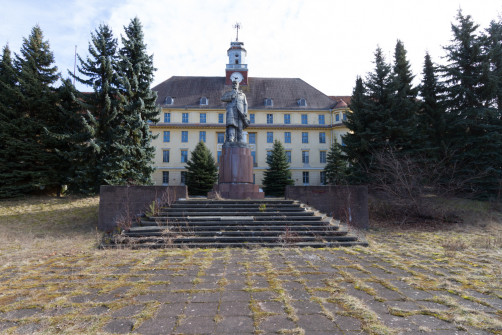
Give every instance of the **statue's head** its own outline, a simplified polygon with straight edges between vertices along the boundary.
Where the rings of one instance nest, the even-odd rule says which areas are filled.
[[[239,88],[239,82],[237,80],[233,80],[235,81],[232,81],[232,85],[233,89],[238,90]]]

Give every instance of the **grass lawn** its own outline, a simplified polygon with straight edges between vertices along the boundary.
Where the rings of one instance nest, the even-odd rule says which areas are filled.
[[[267,291],[296,328],[282,333],[310,333],[300,326],[301,316],[295,306],[296,299],[287,288],[296,285],[306,292],[309,301],[317,305],[319,313],[335,323],[343,317],[357,319],[359,332],[371,334],[405,334],[408,327],[387,321],[396,316],[403,320],[418,320],[423,316],[432,317],[439,322],[445,322],[458,332],[468,334],[502,334],[502,215],[484,203],[466,202],[461,204],[463,223],[405,229],[378,223],[366,235],[370,247],[315,249],[261,249],[241,250],[193,249],[139,250],[101,250],[97,248],[102,235],[96,230],[99,198],[33,198],[0,202],[0,333],[42,333],[47,334],[106,333],[111,320],[126,318],[119,313],[125,309],[137,309],[127,320],[132,330],[137,330],[158,312],[161,302],[144,297],[160,291],[175,293],[208,293],[223,292],[238,284],[238,279],[220,274],[240,265],[245,291],[250,293],[249,316],[253,321],[254,333],[259,334],[266,319],[279,313],[262,308],[258,296]],[[176,327],[182,327],[186,315],[181,311],[176,320]],[[224,320],[219,306],[213,318],[216,324]],[[432,326],[421,325],[419,331],[436,334]]]

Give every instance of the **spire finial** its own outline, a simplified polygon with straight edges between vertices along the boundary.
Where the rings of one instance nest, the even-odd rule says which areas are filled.
[[[238,35],[239,29],[241,29],[242,28],[240,23],[239,22],[235,22],[237,23],[232,27],[236,29],[236,42],[238,42]]]

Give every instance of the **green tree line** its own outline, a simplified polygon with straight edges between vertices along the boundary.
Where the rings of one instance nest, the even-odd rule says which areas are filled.
[[[150,88],[155,70],[152,56],[147,54],[141,22],[135,17],[124,30],[120,45],[108,25],[100,25],[91,35],[88,51],[89,55],[85,59],[79,56],[78,75],[68,73],[67,80],[59,73],[48,41],[44,39],[42,30],[38,25],[33,28],[29,37],[24,40],[19,54],[13,55],[7,44],[3,49],[0,65],[0,198],[19,196],[39,191],[60,193],[64,184],[72,192],[90,194],[98,193],[100,185],[151,184],[154,150],[148,122],[158,122],[159,110],[155,103],[157,96]],[[79,92],[73,84],[71,78],[88,87],[90,92]]]
[[[434,179],[440,183],[449,183],[454,176],[461,186],[458,191],[484,198],[500,196],[502,176],[502,21],[492,21],[487,29],[481,30],[469,15],[464,15],[460,9],[451,27],[452,37],[445,49],[444,65],[433,64],[430,54],[425,54],[421,84],[413,86],[414,77],[403,42],[398,40],[395,47],[393,64],[387,61],[382,50],[378,47],[374,54],[374,70],[364,78],[357,78],[349,106],[352,112],[347,115],[346,124],[350,131],[343,138],[343,154],[336,152],[338,159],[345,159],[348,164],[348,171],[342,171],[352,183],[372,183],[372,175],[379,170],[377,155],[387,151],[392,152],[392,157],[405,157],[424,167],[434,166],[443,173],[443,178]]]

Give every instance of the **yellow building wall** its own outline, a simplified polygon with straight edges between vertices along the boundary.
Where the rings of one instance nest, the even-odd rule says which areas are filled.
[[[286,151],[291,151],[291,165],[292,177],[296,185],[303,185],[303,172],[309,171],[309,185],[320,185],[320,173],[326,164],[320,162],[320,150],[328,153],[332,140],[336,139],[338,143],[342,143],[341,138],[348,130],[341,121],[348,109],[330,111],[296,111],[254,110],[248,112],[255,115],[255,124],[251,124],[245,131],[256,134],[256,144],[251,144],[252,150],[256,151],[256,162],[254,170],[256,184],[261,185],[264,173],[267,167],[266,161],[267,151],[272,150],[273,143],[267,143],[267,132],[273,132],[273,139],[281,141]],[[186,171],[185,164],[181,162],[181,150],[188,150],[188,161],[191,153],[199,141],[199,131],[206,131],[206,145],[217,160],[217,152],[221,150],[221,144],[217,144],[217,133],[225,133],[225,123],[218,124],[218,114],[225,113],[225,110],[180,110],[166,109],[162,111],[160,124],[150,126],[153,135],[159,134],[153,142],[155,149],[155,156],[154,165],[156,169],[153,175],[155,185],[163,185],[163,171],[169,171],[169,185],[181,185],[181,172]],[[302,163],[302,150],[309,153],[309,163]],[[163,123],[165,111],[171,113],[171,120],[169,124]],[[163,162],[163,150],[169,150],[169,162]],[[170,142],[164,142],[163,131],[170,131]],[[319,132],[325,132],[326,143],[319,143]],[[188,113],[189,123],[182,124],[182,113]],[[206,113],[206,124],[200,124],[200,113]],[[320,114],[324,115],[326,125],[319,125],[318,119]],[[188,131],[188,142],[182,142],[182,131]],[[291,143],[285,143],[285,132],[291,132]],[[308,132],[308,143],[302,143],[302,132]],[[284,124],[284,114],[290,114],[291,124]],[[273,124],[267,124],[267,114],[273,114]],[[302,114],[307,115],[308,125],[302,125]],[[339,113],[340,122],[335,122],[335,113]]]

